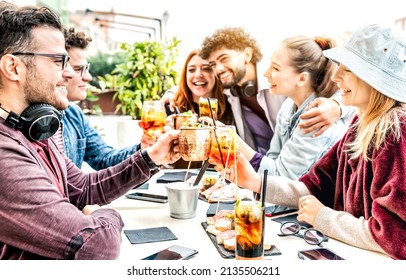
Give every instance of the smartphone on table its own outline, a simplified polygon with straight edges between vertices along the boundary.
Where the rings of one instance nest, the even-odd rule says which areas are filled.
[[[265,209],[265,215],[268,217],[272,217],[276,215],[286,214],[289,213],[297,211],[298,209],[276,204],[274,205],[266,206]]]
[[[303,260],[343,260],[345,259],[341,257],[331,250],[327,248],[314,248],[316,249],[304,250],[298,251],[298,257]]]
[[[167,203],[168,201],[168,197],[163,195],[152,194],[139,192],[133,192],[135,193],[126,194],[126,197],[132,199],[142,200],[147,201],[161,203]]]
[[[177,245],[174,245],[164,250],[162,250],[158,252],[144,258],[141,260],[185,260],[190,258],[198,253],[198,251],[193,249]]]

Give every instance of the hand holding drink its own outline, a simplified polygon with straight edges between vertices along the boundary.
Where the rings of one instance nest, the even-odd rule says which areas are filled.
[[[139,126],[143,129],[145,134],[155,139],[159,137],[160,135],[164,133],[164,127],[166,123],[166,115],[164,107],[160,101],[144,101],[142,109],[141,121],[139,122]]]
[[[231,167],[235,162],[237,147],[237,136],[235,126],[228,125],[230,126],[218,126],[213,130],[212,135],[211,148],[210,155],[211,163],[215,165],[226,167]]]

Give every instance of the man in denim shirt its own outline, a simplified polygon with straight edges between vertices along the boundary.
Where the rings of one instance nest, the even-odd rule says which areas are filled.
[[[115,149],[106,143],[100,135],[89,122],[88,118],[82,111],[80,107],[72,102],[86,99],[87,83],[91,81],[92,77],[88,70],[90,65],[87,62],[85,50],[92,39],[88,37],[82,32],[75,31],[74,28],[64,29],[65,41],[65,46],[71,58],[69,62],[73,69],[75,74],[68,82],[68,98],[70,102],[69,106],[62,114],[62,125],[59,131],[55,134],[54,139],[57,143],[60,150],[66,154],[80,169],[84,160],[95,170],[100,170],[118,164],[140,149],[140,144],[120,149]]]

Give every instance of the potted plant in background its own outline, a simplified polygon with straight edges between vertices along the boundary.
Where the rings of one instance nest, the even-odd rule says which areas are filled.
[[[165,91],[171,88],[177,84],[179,79],[179,69],[177,65],[178,51],[178,44],[181,42],[175,38],[172,39],[164,42],[152,41],[143,41],[132,44],[124,43],[120,46],[124,54],[124,62],[117,65],[112,72],[99,78],[99,83],[109,86],[115,89],[114,99],[118,100],[118,105],[116,111],[120,110],[124,114],[129,115],[134,119],[140,119],[142,106],[144,100],[158,100],[163,95]]]
[[[92,115],[111,114],[116,114],[118,115],[122,112],[116,112],[116,106],[118,105],[118,101],[113,98],[116,91],[116,77],[111,77],[110,73],[115,69],[116,65],[124,62],[125,56],[123,52],[117,52],[111,55],[103,53],[99,53],[96,55],[89,58],[89,62],[91,65],[90,72],[94,79],[89,83],[87,93],[86,99],[81,102],[80,105],[84,113]]]

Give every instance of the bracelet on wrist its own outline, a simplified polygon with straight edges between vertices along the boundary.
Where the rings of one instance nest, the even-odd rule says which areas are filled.
[[[155,170],[159,169],[159,166],[155,164],[149,156],[146,150],[142,150],[141,153],[141,155],[149,167],[151,171],[155,171]]]

